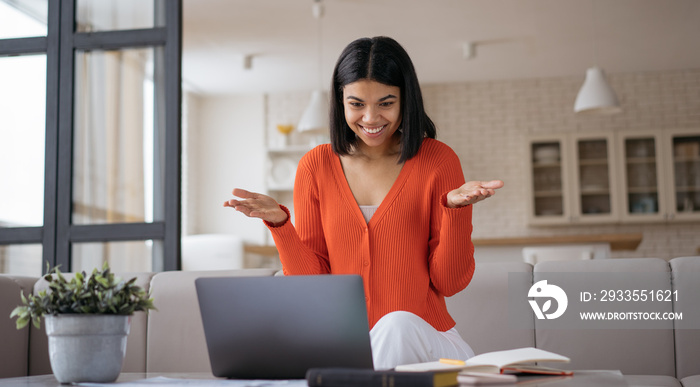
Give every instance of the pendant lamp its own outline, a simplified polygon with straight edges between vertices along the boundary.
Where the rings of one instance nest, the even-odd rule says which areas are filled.
[[[618,99],[614,91],[609,85],[601,68],[594,66],[587,70],[585,80],[578,94],[575,102],[574,111],[581,114],[613,114],[621,112]]]
[[[605,75],[602,69],[597,66],[593,66],[587,70],[585,79],[575,101],[574,112],[578,114],[599,114],[599,115],[620,113],[622,110],[616,95],[614,91],[607,82]],[[592,15],[593,23],[591,23],[593,38],[593,45],[596,62],[598,58],[598,52],[596,34],[597,29],[595,23],[596,17],[595,0],[591,0]]]
[[[326,142],[329,130],[329,105],[328,98],[320,86],[322,84],[321,77],[321,62],[322,58],[321,51],[321,19],[323,15],[323,6],[320,0],[315,0],[312,9],[312,13],[318,24],[318,59],[319,89],[312,91],[311,98],[309,104],[304,111],[297,127],[298,131],[317,135],[313,142],[318,143]]]
[[[301,119],[297,127],[299,132],[319,132],[324,133],[328,131],[329,121],[329,104],[325,93],[321,90],[314,90],[311,95],[310,103],[302,114]]]

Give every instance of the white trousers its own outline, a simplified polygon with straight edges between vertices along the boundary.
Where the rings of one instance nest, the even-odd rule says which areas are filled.
[[[398,365],[432,361],[436,361],[442,358],[448,358],[465,360],[475,355],[473,350],[461,337],[455,328],[442,332],[437,330],[424,320],[415,314],[404,311],[396,311],[383,316],[370,331],[370,335],[374,366],[375,370],[381,370],[392,369]]]

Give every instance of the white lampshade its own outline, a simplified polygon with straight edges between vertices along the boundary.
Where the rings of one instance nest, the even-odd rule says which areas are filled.
[[[324,134],[329,131],[329,102],[323,91],[319,90],[312,91],[311,99],[309,104],[303,113],[300,121],[296,129],[301,132]]]
[[[602,69],[596,67],[592,67],[587,70],[585,80],[579,92],[575,102],[574,110],[576,113],[595,114],[614,114],[622,111],[614,91],[608,84]]]

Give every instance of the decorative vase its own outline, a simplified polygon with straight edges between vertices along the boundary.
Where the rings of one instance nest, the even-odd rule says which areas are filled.
[[[130,316],[120,315],[69,314],[54,316],[46,316],[45,321],[51,367],[55,377],[62,384],[68,383],[89,382],[105,383],[114,382],[118,377],[121,371],[126,349],[127,336],[130,328]]]

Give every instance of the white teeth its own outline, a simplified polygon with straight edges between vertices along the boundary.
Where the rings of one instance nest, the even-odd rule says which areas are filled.
[[[362,127],[365,131],[371,134],[375,134],[381,131],[386,125],[383,125],[383,126],[375,128]]]

